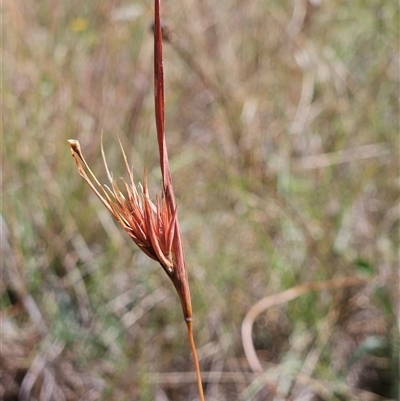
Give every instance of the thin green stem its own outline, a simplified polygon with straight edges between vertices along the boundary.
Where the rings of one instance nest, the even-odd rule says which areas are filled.
[[[194,340],[192,325],[192,321],[186,321],[186,323],[188,331],[189,340],[193,357],[196,373],[198,390],[200,398],[200,401],[205,401],[201,377],[200,369],[195,345]]]

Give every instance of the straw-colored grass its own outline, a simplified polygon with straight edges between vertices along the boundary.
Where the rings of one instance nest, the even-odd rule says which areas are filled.
[[[396,2],[365,1],[335,2],[287,1],[188,1],[163,3],[163,15],[171,33],[164,44],[166,135],[195,314],[194,330],[207,400],[268,400],[274,398],[337,400],[372,399],[373,394],[396,399],[398,340],[399,157],[398,150],[398,39],[399,11]],[[65,140],[78,138],[88,163],[102,185],[108,181],[100,156],[101,132],[110,171],[123,173],[125,167],[117,139],[119,135],[135,177],[141,177],[146,163],[150,199],[154,199],[161,179],[154,121],[152,2],[40,2],[29,0],[3,2],[2,77],[2,123],[1,298],[0,398],[56,400],[195,400],[198,395],[190,352],[176,294],[157,264],[142,254],[79,178]],[[241,327],[246,314],[261,299],[313,281],[337,280],[360,276],[365,285],[306,292],[295,299],[263,310],[253,322],[252,341],[264,374],[253,373],[242,346]]]

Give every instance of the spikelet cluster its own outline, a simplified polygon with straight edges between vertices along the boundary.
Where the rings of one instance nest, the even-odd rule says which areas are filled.
[[[135,183],[132,171],[128,164],[126,156],[121,144],[122,153],[129,178],[128,182],[121,177],[120,181],[123,191],[110,173],[102,147],[102,154],[110,186],[100,184],[98,180],[88,165],[82,153],[79,142],[75,140],[68,140],[70,148],[80,174],[85,180],[110,213],[111,213],[141,250],[152,259],[159,262],[169,276],[173,274],[174,264],[173,240],[176,233],[176,208],[172,209],[168,204],[163,194],[154,201],[150,200],[145,172],[143,178],[143,184]]]

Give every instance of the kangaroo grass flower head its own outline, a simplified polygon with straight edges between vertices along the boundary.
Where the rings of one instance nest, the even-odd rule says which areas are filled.
[[[125,193],[121,192],[117,182],[109,171],[102,146],[103,159],[111,186],[101,185],[89,167],[84,158],[78,140],[69,140],[70,149],[78,168],[79,172],[105,206],[117,220],[140,249],[151,258],[159,262],[168,273],[173,272],[172,240],[175,228],[176,213],[171,213],[163,196],[160,203],[157,197],[155,205],[149,198],[146,176],[144,173],[143,184],[135,184],[132,171],[129,169],[125,153],[121,145],[122,152],[129,176],[129,183],[120,178]]]
[[[136,244],[147,256],[160,263],[163,268],[174,284],[183,303],[185,319],[191,319],[190,296],[187,300],[188,292],[185,288],[186,270],[184,263],[181,242],[177,220],[176,206],[170,202],[163,191],[161,197],[157,196],[155,202],[150,199],[145,172],[143,176],[143,184],[135,183],[133,173],[128,163],[126,155],[120,142],[121,149],[129,179],[128,183],[125,179],[120,178],[120,186],[114,178],[108,167],[102,145],[102,155],[110,186],[102,185],[98,180],[88,165],[82,153],[78,140],[68,140],[70,149],[80,174],[107,209],[115,218]]]

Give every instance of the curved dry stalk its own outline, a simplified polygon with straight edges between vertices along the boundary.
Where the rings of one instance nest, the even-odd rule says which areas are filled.
[[[244,318],[241,331],[242,337],[242,342],[247,360],[254,373],[263,373],[264,371],[258,358],[256,353],[252,339],[252,333],[254,321],[258,317],[260,313],[273,306],[288,302],[308,292],[315,291],[322,291],[354,286],[359,286],[365,284],[367,280],[357,277],[345,277],[325,281],[305,283],[298,285],[280,293],[265,297],[252,306]]]

